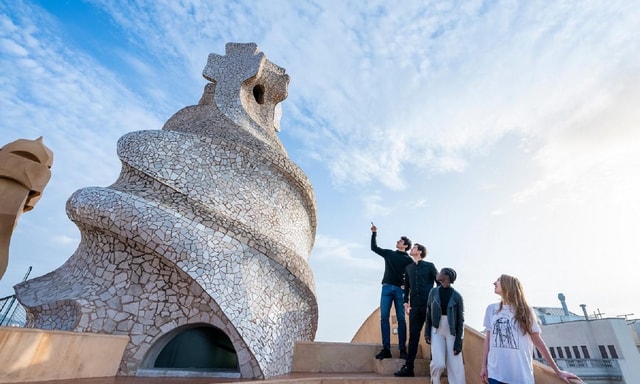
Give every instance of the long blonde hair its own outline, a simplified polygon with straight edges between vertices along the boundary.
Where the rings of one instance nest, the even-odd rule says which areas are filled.
[[[513,309],[515,319],[524,334],[531,334],[533,326],[531,307],[528,304],[524,295],[524,291],[521,282],[515,277],[504,274],[500,275],[501,295],[502,299],[498,311],[502,309],[503,305],[510,305]]]

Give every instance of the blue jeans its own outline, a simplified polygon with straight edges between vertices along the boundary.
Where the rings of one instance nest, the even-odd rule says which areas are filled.
[[[504,383],[500,381],[490,378],[488,380],[489,384],[506,384],[508,383]]]
[[[382,287],[380,303],[381,319],[381,328],[383,348],[390,350],[390,336],[391,332],[390,321],[390,315],[392,303],[395,308],[398,326],[398,339],[400,351],[406,351],[406,327],[405,314],[403,302],[403,291],[401,287],[389,284],[383,284]]]

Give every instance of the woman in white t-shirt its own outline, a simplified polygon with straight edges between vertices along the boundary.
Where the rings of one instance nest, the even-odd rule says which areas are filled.
[[[501,296],[501,301],[487,306],[484,319],[485,335],[482,367],[480,375],[484,383],[493,384],[535,384],[533,369],[533,347],[535,346],[556,374],[566,383],[570,383],[569,379],[579,379],[575,374],[560,370],[551,356],[547,347],[540,335],[541,330],[532,308],[527,304],[521,283],[517,278],[503,274],[493,283],[495,293]]]

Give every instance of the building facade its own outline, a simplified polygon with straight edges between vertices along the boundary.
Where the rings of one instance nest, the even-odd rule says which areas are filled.
[[[564,296],[559,295],[563,308],[541,307],[533,307],[542,324],[542,336],[549,349],[552,356],[560,368],[577,374],[585,383],[592,384],[633,384],[640,383],[640,358],[637,320],[627,320],[623,318],[600,318],[595,316],[589,317],[583,305],[583,316],[577,315],[568,311],[564,301]],[[539,351],[534,351],[536,359],[543,361]]]

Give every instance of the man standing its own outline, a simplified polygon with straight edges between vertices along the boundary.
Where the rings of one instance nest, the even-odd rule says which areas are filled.
[[[381,321],[381,328],[383,348],[376,356],[377,359],[391,358],[390,341],[391,328],[389,319],[392,303],[394,304],[398,325],[398,337],[400,354],[400,358],[406,358],[406,325],[405,316],[403,308],[403,297],[404,271],[407,265],[411,264],[412,260],[407,253],[411,246],[411,242],[406,236],[402,236],[396,243],[396,250],[384,249],[377,246],[376,238],[377,234],[377,228],[372,222],[371,233],[371,250],[382,257],[385,262],[385,266],[384,275],[382,281],[382,287],[380,303]]]
[[[427,254],[427,250],[423,245],[416,243],[411,249],[410,254],[414,262],[406,267],[405,272],[404,301],[405,310],[409,313],[410,332],[409,333],[409,347],[408,354],[405,365],[398,371],[394,373],[395,376],[402,377],[414,377],[414,363],[419,343],[421,332],[426,320],[426,314],[429,294],[437,279],[438,271],[432,262],[423,261]]]

